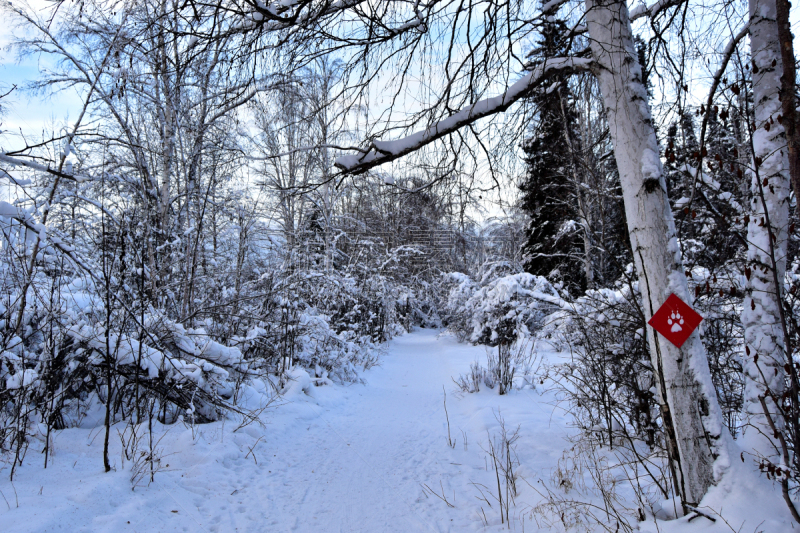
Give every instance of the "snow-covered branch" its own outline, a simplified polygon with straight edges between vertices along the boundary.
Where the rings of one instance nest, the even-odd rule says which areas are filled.
[[[654,18],[663,11],[669,8],[682,4],[685,0],[660,0],[649,6],[643,3],[639,5],[630,11],[630,20],[634,21],[640,18],[645,17]]]
[[[550,0],[549,2],[543,3],[541,10],[542,14],[546,14],[554,12],[564,4],[565,4],[567,0]]]
[[[285,157],[299,153],[309,152],[318,150],[327,149],[341,150],[342,151],[349,150],[360,151],[358,147],[347,146],[347,147],[334,144],[321,144],[323,145],[304,146],[279,153],[266,156],[246,156],[247,159],[253,161],[266,161]]]
[[[75,181],[79,183],[87,181],[90,179],[89,177],[69,172],[60,171],[54,168],[30,161],[6,155],[7,154],[0,153],[0,162],[8,164],[12,166],[20,166],[46,173],[59,177]]]
[[[368,151],[360,155],[352,154],[339,157],[335,162],[336,167],[347,173],[360,173],[413,152],[436,140],[474,123],[478,120],[504,111],[520,99],[529,94],[530,90],[542,83],[546,75],[556,71],[582,71],[589,70],[593,64],[590,58],[555,58],[537,66],[515,83],[504,93],[495,97],[481,100],[434,124],[424,130],[394,141],[373,141]]]
[[[267,5],[261,2],[256,2],[256,11],[248,15],[246,19],[235,25],[232,29],[236,31],[247,31],[259,28],[266,32],[284,30],[292,26],[302,26],[320,18],[336,14],[358,6],[364,0],[345,0],[331,3],[319,10],[301,14],[302,8],[311,4],[307,2],[296,2],[292,0],[288,0]]]

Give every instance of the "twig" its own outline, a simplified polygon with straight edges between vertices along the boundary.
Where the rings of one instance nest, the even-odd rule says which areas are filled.
[[[696,515],[691,517],[687,520],[690,522],[695,519],[699,517],[703,517],[715,523],[716,519],[692,506],[687,505],[687,508]]]
[[[11,509],[10,505],[8,501],[4,495],[2,491],[3,490],[0,490],[0,494],[6,502],[9,512]]]
[[[449,502],[444,494],[443,486],[440,480],[440,485],[442,488],[442,494],[441,496],[437,493],[432,490],[427,484],[422,484],[425,489],[435,496],[443,501],[451,508],[455,508],[455,506]]]
[[[456,442],[452,440],[450,427],[449,416],[447,411],[446,402],[446,390],[443,384],[444,401],[443,399],[445,413],[447,422],[448,434],[447,442],[450,447],[454,449]]]
[[[257,461],[254,451],[253,451],[259,442],[263,437],[264,436],[260,436],[257,440],[252,447],[249,448],[249,452],[248,453],[245,457],[245,459],[252,453],[256,466],[258,464]]]

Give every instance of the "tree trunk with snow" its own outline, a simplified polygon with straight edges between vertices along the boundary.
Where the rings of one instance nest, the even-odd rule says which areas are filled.
[[[586,15],[597,75],[607,113],[617,163],[619,170],[631,243],[637,269],[646,318],[650,318],[672,292],[691,304],[685,276],[650,111],[634,44],[627,5],[623,0],[586,0]],[[651,358],[656,374],[663,418],[676,488],[685,506],[698,504],[710,486],[716,482],[729,462],[721,414],[711,379],[705,350],[698,332],[693,333],[680,349],[651,329],[648,336]]]
[[[788,234],[790,181],[784,126],[777,120],[781,113],[780,95],[782,68],[775,0],[750,0],[750,33],[753,68],[753,87],[755,130],[752,135],[754,160],[751,164],[751,194],[746,274],[747,279],[742,318],[748,354],[745,363],[745,402],[750,421],[754,426],[746,437],[747,446],[766,457],[772,457],[776,452],[775,443],[771,442],[772,433],[759,397],[765,395],[767,388],[779,398],[785,391],[785,326],[780,307],[783,280],[785,275]],[[781,423],[774,401],[767,396],[766,404],[775,423],[780,427]]]
[[[169,217],[170,209],[170,184],[172,177],[173,158],[175,149],[175,132],[173,128],[175,116],[174,104],[173,85],[170,79],[171,69],[169,63],[168,52],[165,31],[160,31],[157,38],[158,48],[158,69],[157,73],[158,79],[156,89],[158,95],[163,101],[163,109],[159,110],[161,125],[161,179],[159,195],[160,204],[158,211],[160,229],[163,237],[166,242],[170,223]],[[167,5],[163,0],[160,6],[162,19],[167,19]]]

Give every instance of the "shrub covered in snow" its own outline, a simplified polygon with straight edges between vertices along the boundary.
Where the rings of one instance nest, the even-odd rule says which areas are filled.
[[[493,389],[496,384],[501,395],[513,388],[515,377],[523,377],[523,382],[528,382],[533,344],[532,339],[545,322],[546,317],[558,309],[563,302],[558,292],[545,278],[525,273],[512,273],[509,263],[496,263],[487,265],[479,282],[474,282],[469,276],[459,273],[446,274],[446,285],[449,289],[444,315],[449,329],[460,339],[495,348],[487,351],[487,370],[478,365],[473,367],[469,376],[459,378],[459,385],[464,391],[474,392],[478,390],[481,383]]]
[[[620,283],[616,289],[601,289],[588,291],[553,317],[558,326],[553,332],[563,345],[570,347],[568,360],[550,367],[551,376],[575,417],[576,422],[585,432],[597,434],[601,441],[611,446],[624,435],[641,440],[652,446],[656,445],[659,430],[655,383],[646,342],[644,320],[635,286]]]
[[[182,318],[174,300],[153,300],[147,270],[126,268],[128,257],[118,248],[99,252],[98,265],[106,257],[106,274],[93,276],[63,260],[60,268],[38,269],[29,286],[29,303],[20,315],[20,283],[11,260],[2,267],[6,275],[0,288],[0,450],[23,455],[31,436],[42,435],[47,443],[49,431],[79,424],[90,409],[105,408],[109,425],[123,420],[136,424],[153,416],[165,424],[181,419],[193,423],[211,421],[243,409],[237,406],[238,392],[253,378],[266,380],[277,393],[303,369],[317,385],[358,381],[362,371],[377,362],[380,343],[417,325],[428,326],[439,323],[429,282],[397,270],[402,263],[403,251],[374,256],[377,267],[346,270],[298,269],[290,263],[274,263],[268,274],[258,274],[259,262],[243,266],[240,279],[208,280],[200,311]],[[273,258],[262,256],[260,263],[269,265]],[[119,235],[119,241],[135,237]]]
[[[461,339],[467,339],[473,343],[494,346],[501,344],[512,344],[518,340],[528,338],[544,325],[546,317],[559,308],[563,301],[558,292],[545,278],[525,273],[510,273],[508,263],[488,264],[479,282],[473,281],[469,276],[459,273],[445,274],[449,291],[444,310],[445,322],[449,329]]]

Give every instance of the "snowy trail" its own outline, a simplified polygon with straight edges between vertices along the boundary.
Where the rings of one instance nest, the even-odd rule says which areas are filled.
[[[162,442],[168,465],[151,486],[131,492],[127,464],[114,473],[102,474],[98,442],[83,430],[67,430],[58,437],[53,465],[43,470],[37,453],[28,453],[32,466],[22,469],[15,485],[20,507],[0,510],[0,531],[150,531],[449,532],[484,529],[476,484],[490,485],[495,479],[483,448],[498,426],[495,414],[499,408],[510,429],[522,423],[518,448],[520,459],[519,473],[530,482],[552,469],[566,444],[564,420],[552,418],[553,408],[536,392],[528,390],[501,397],[491,390],[471,395],[457,394],[451,378],[466,372],[472,361],[485,359],[485,348],[468,346],[431,331],[420,331],[393,340],[379,367],[365,373],[366,385],[312,388],[308,395],[301,392],[287,398],[287,403],[264,415],[265,429],[252,425],[233,434],[230,422],[212,424],[192,429],[173,424]],[[447,446],[447,427],[443,407],[443,385],[446,390],[454,448]],[[492,530],[500,528],[496,510],[482,504]],[[525,518],[526,491],[523,487],[516,511],[519,520]],[[14,494],[4,470],[0,487],[6,499]],[[454,508],[422,488],[423,483],[446,498]]]

